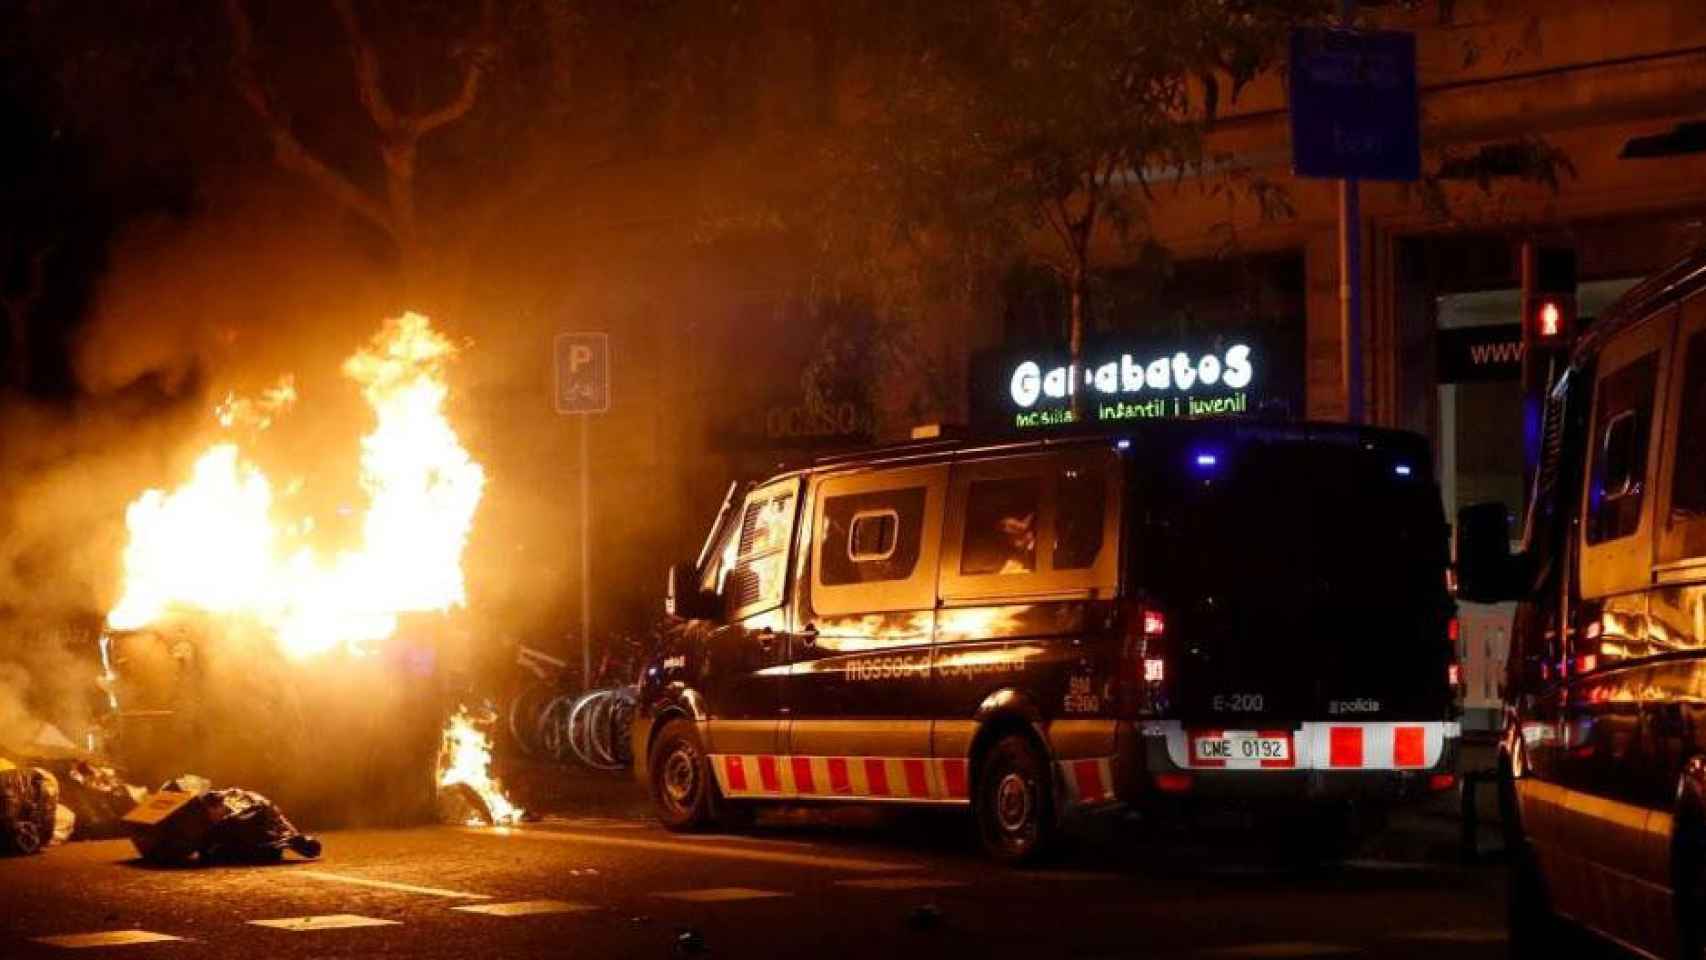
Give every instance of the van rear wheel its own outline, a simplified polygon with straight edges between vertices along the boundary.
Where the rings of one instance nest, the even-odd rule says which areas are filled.
[[[648,764],[650,790],[657,815],[663,826],[672,831],[688,831],[704,829],[716,819],[716,787],[709,760],[693,723],[683,717],[667,722],[654,741]]]
[[[1047,763],[1033,742],[1023,735],[1012,734],[1003,737],[991,748],[983,762],[976,784],[974,799],[974,813],[982,846],[989,855],[1000,862],[1011,864],[1033,863],[1052,850],[1056,835],[1052,781]]]

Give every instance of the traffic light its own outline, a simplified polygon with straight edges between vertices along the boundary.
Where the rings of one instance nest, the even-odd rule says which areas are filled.
[[[1571,248],[1524,243],[1522,255],[1522,304],[1525,353],[1535,351],[1568,351],[1576,334],[1577,308],[1576,296],[1577,276],[1576,252]]]

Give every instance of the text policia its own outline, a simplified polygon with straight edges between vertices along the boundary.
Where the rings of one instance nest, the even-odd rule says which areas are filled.
[[[1117,359],[1084,368],[1080,378],[1071,364],[1045,369],[1037,362],[1029,359],[1016,365],[1009,380],[1011,398],[1019,409],[1014,419],[1018,427],[1047,426],[1073,422],[1072,411],[1049,402],[1070,399],[1081,379],[1087,391],[1100,395],[1092,417],[1101,421],[1246,412],[1249,398],[1242,392],[1251,384],[1254,372],[1252,350],[1247,344],[1234,344],[1220,354],[1209,352],[1194,356],[1184,351],[1142,362],[1128,352]]]

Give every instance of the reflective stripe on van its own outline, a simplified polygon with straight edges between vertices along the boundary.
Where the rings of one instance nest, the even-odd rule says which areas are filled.
[[[732,798],[882,800],[960,803],[969,802],[969,765],[966,759],[954,758],[757,755],[712,754],[709,759],[723,796]],[[1115,799],[1112,757],[1060,761],[1057,765],[1069,804],[1105,804]]]
[[[1267,727],[1242,731],[1229,728],[1186,727],[1175,720],[1144,723],[1143,735],[1165,739],[1169,759],[1178,768],[1209,772],[1309,770],[1342,771],[1362,770],[1373,771],[1428,769],[1439,765],[1448,743],[1462,735],[1459,722],[1354,722],[1304,723],[1290,731],[1292,755],[1288,763],[1235,757],[1193,762],[1192,735],[1226,735],[1271,736],[1276,732]]]

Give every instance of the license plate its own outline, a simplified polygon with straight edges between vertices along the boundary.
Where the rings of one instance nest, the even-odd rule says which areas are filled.
[[[1191,760],[1194,765],[1205,766],[1250,765],[1287,765],[1292,759],[1292,737],[1288,734],[1222,732],[1218,733],[1193,734],[1191,738]]]

